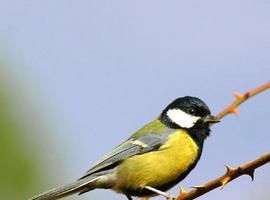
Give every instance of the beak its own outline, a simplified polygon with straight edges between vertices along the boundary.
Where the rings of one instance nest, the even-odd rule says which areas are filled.
[[[204,122],[208,122],[209,124],[216,123],[220,122],[220,120],[218,120],[215,116],[209,115],[204,118]]]

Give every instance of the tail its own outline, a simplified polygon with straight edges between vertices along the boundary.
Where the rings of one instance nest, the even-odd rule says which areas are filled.
[[[90,177],[92,176],[81,179],[80,179],[73,183],[69,184],[59,187],[52,189],[46,192],[40,194],[29,199],[30,200],[55,200],[69,195],[82,192],[82,193],[87,190],[88,191],[94,189],[95,180],[96,181],[100,178],[98,177]]]

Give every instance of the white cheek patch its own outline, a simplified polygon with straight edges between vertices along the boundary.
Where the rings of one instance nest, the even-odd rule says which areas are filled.
[[[169,109],[167,112],[167,116],[168,116],[170,120],[178,125],[183,128],[190,128],[198,121],[200,117],[195,116],[188,114],[183,111],[179,109]]]

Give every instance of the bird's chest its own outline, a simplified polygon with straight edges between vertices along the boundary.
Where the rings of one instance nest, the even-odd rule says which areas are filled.
[[[157,159],[156,163],[160,163],[156,169],[155,167],[155,171],[160,172],[160,178],[155,177],[160,183],[165,182],[162,180],[172,180],[177,178],[187,171],[191,165],[192,165],[196,162],[198,155],[199,149],[197,145],[193,140],[186,132],[182,131],[177,131],[176,133],[170,136],[168,142],[160,148],[160,150],[156,152],[152,152],[157,154],[156,160]]]
[[[198,146],[196,144],[188,134],[184,131],[178,130],[174,134],[170,135],[168,140],[165,144],[161,146],[159,150],[146,153],[141,155],[137,155],[130,158],[123,162],[122,167],[126,169],[120,170],[125,173],[119,174],[120,179],[124,182],[128,188],[143,188],[144,186],[161,187],[165,185],[169,182],[174,182],[192,166],[196,162],[199,150]]]

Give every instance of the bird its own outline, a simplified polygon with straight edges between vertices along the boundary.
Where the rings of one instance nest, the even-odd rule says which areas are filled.
[[[210,126],[220,121],[211,114],[208,106],[200,98],[189,96],[185,96],[176,99],[169,104],[154,121],[147,124],[133,134],[126,140],[114,148],[114,149],[104,156],[95,164],[80,178],[72,183],[52,189],[31,198],[28,200],[53,200],[77,193],[80,195],[95,189],[110,189],[126,196],[128,200],[132,200],[134,196],[148,198],[159,195],[165,196],[169,200],[172,196],[166,192],[185,178],[196,165],[201,156],[205,139],[211,134]]]

